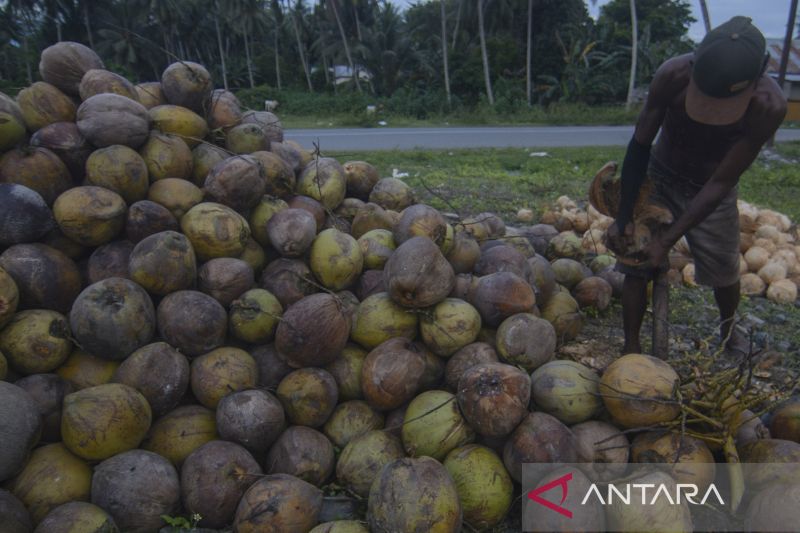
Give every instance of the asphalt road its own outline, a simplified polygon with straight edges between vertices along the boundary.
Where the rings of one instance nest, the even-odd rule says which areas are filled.
[[[518,147],[523,148],[573,147],[580,146],[626,146],[633,132],[633,126],[557,126],[551,127],[463,127],[441,128],[401,128],[303,129],[285,130],[285,139],[297,141],[306,148],[312,148],[316,142],[323,151],[411,150],[415,148],[439,149]],[[775,139],[779,142],[800,140],[800,129],[780,129]]]

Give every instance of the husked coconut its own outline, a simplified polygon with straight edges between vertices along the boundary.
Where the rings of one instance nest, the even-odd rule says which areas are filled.
[[[786,279],[782,279],[771,282],[767,290],[767,298],[772,301],[777,303],[786,304],[794,303],[797,298],[797,287],[793,281]]]

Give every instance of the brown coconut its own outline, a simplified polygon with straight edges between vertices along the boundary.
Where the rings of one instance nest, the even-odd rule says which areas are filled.
[[[338,389],[335,380],[331,374],[321,368],[301,368],[290,373],[281,380],[276,391],[276,395],[283,405],[290,424],[314,427],[320,427],[327,421],[338,402]]]
[[[90,142],[97,147],[103,147],[118,144],[124,145],[136,149],[147,140],[150,120],[146,109],[136,101],[126,97],[110,93],[104,93],[90,97],[81,104],[77,111],[77,124],[81,134]]]
[[[73,188],[61,194],[56,200],[53,206],[53,213],[61,231],[70,239],[84,246],[98,246],[111,241],[122,231],[126,217],[127,208],[124,199],[116,193],[102,187],[90,186],[82,186]]]
[[[385,265],[384,274],[387,291],[393,300],[402,306],[414,308],[429,307],[443,300],[452,290],[455,280],[454,271],[434,242],[425,237],[412,237],[397,248]]]
[[[380,178],[378,171],[373,165],[363,161],[349,161],[343,164],[347,186],[347,195],[351,197],[360,199],[366,201],[368,198],[373,188]]]
[[[193,207],[181,218],[180,222],[182,231],[190,240],[197,256],[202,261],[207,261],[214,258],[223,257],[238,257],[244,250],[250,235],[250,231],[246,219],[232,209],[217,203],[209,202],[203,202]]]
[[[251,110],[245,112],[242,117],[242,123],[249,124],[257,124],[262,127],[268,139],[274,143],[283,143],[283,127],[278,117],[273,113],[266,111],[257,111]]]
[[[3,440],[3,448],[0,454],[0,480],[4,481],[11,478],[23,469],[28,458],[30,450],[38,443],[41,431],[42,423],[37,404],[31,396],[21,388],[6,381],[0,381],[0,399],[2,399],[2,409],[0,409],[0,436]]]
[[[368,353],[363,363],[361,370],[361,378],[362,390],[365,400],[375,409],[386,411],[396,408],[413,398],[421,387],[423,378],[426,371],[426,358],[422,347],[402,337],[395,337],[384,342]]]
[[[51,309],[64,313],[68,312],[74,300],[81,291],[82,283],[81,276],[74,262],[61,252],[43,244],[23,244],[11,246],[0,255],[0,266],[13,280],[18,290],[19,309]]]
[[[305,297],[288,307],[276,331],[275,344],[279,352],[285,356],[289,365],[297,368],[307,366],[323,366],[334,360],[345,346],[349,336],[351,323],[344,311],[344,306],[338,298],[326,293],[318,293]]]
[[[172,213],[165,207],[158,203],[148,200],[142,200],[131,205],[128,209],[125,225],[125,235],[127,240],[135,244],[147,237],[151,235],[165,231],[179,231],[180,227],[178,221]]]
[[[504,447],[503,458],[506,467],[514,480],[518,482],[522,482],[522,464],[527,463],[573,463],[577,461],[577,444],[575,436],[570,429],[553,416],[540,412],[533,412],[526,415],[510,436]]]
[[[551,323],[555,329],[559,343],[563,343],[576,337],[580,332],[583,326],[583,316],[580,311],[577,301],[567,291],[561,291],[552,295],[550,299],[545,303],[541,310],[542,317]]]
[[[56,227],[52,212],[39,194],[26,186],[8,183],[0,183],[0,246],[7,246],[39,240]]]
[[[233,522],[236,533],[305,533],[316,525],[322,508],[323,494],[321,490],[297,477],[285,474],[266,475],[252,485],[239,502]],[[263,502],[272,502],[265,506]]]
[[[240,123],[242,118],[241,104],[238,99],[232,92],[221,89],[217,89],[211,92],[210,102],[208,106],[207,117],[209,128],[213,130],[218,129],[226,129],[234,126]]]
[[[499,272],[511,272],[523,279],[530,279],[532,274],[531,267],[524,255],[514,248],[508,245],[500,245],[489,248],[482,252],[480,258],[474,267],[474,273],[479,276],[483,276]]]
[[[316,224],[317,231],[319,231],[325,226],[327,218],[327,212],[324,206],[318,201],[308,196],[300,195],[296,195],[288,198],[287,203],[290,208],[297,209],[301,209],[306,211],[313,216]]]
[[[286,417],[282,404],[274,395],[264,390],[254,389],[232,393],[226,396],[219,402],[216,411],[216,419],[217,429],[221,437],[226,440],[236,442],[259,456],[266,453],[286,427]]]
[[[590,420],[570,427],[577,441],[577,461],[583,463],[592,463],[591,472],[593,478],[606,481],[623,476],[628,467],[630,443],[624,433],[614,426],[606,422],[594,420]]]
[[[266,344],[254,348],[250,353],[257,363],[258,369],[258,387],[274,390],[283,378],[294,369],[288,365],[285,359],[275,348],[274,344]]]
[[[41,195],[47,205],[52,206],[57,197],[73,185],[72,179],[66,166],[56,154],[46,148],[36,147],[27,147],[23,149],[17,148],[6,152],[0,159],[0,182],[18,184],[29,188]]]
[[[343,200],[346,192],[346,183],[345,172],[341,164],[333,158],[322,157],[312,160],[303,170],[297,179],[296,190],[298,194],[308,196],[320,202],[329,210],[335,209]]]
[[[381,178],[374,186],[369,196],[369,202],[376,204],[387,210],[401,211],[415,203],[415,199],[413,191],[409,185],[402,181],[396,178]]]
[[[284,309],[305,297],[313,294],[317,291],[312,273],[307,264],[298,259],[279,258],[269,263],[262,272],[260,286],[276,296]]]
[[[496,340],[497,351],[502,360],[510,364],[516,365],[530,372],[552,360],[555,354],[556,342],[556,332],[552,325],[546,320],[529,313],[518,313],[504,320],[500,325],[497,331]]]
[[[237,348],[223,347],[211,351],[192,360],[191,369],[190,385],[193,393],[200,403],[214,410],[222,398],[230,393],[255,387],[257,380],[257,366],[254,359],[245,351]]]
[[[445,368],[445,382],[449,390],[453,391],[457,391],[459,381],[464,372],[470,368],[479,364],[488,363],[494,363],[498,362],[497,354],[491,345],[481,342],[474,342],[463,347],[453,354],[447,361]]]
[[[211,95],[213,86],[210,74],[203,65],[189,61],[178,61],[169,65],[161,75],[161,88],[166,99],[169,103],[182,106],[198,112],[203,111]]]
[[[284,257],[299,257],[310,247],[316,235],[317,225],[312,215],[301,209],[289,208],[274,214],[267,223],[267,230],[271,245]]]
[[[156,106],[165,104],[166,102],[162,91],[160,82],[144,82],[134,86],[137,94],[138,100],[145,108],[150,109]]]
[[[193,207],[203,201],[203,191],[199,188],[187,180],[178,178],[164,178],[157,181],[150,185],[147,196],[147,199],[156,203],[166,208],[175,218],[179,220]]]
[[[165,342],[156,342],[139,348],[123,361],[115,371],[112,378],[113,382],[125,384],[139,391],[146,399],[150,405],[153,415],[159,417],[176,407],[188,388],[190,371],[189,364],[185,356]]]
[[[352,236],[358,239],[368,232],[377,229],[392,231],[394,224],[389,214],[381,207],[373,203],[367,203],[360,209],[356,213],[352,221],[351,228]]]
[[[512,366],[500,363],[486,363],[473,366],[464,371],[458,383],[457,395],[459,406],[466,420],[477,433],[491,437],[501,437],[509,434],[523,418],[526,414],[531,392],[530,385],[530,377],[524,372]],[[501,412],[505,414],[501,418],[496,415]]]
[[[484,325],[491,327],[498,327],[507,318],[518,313],[530,313],[533,309],[536,302],[533,290],[529,283],[524,279],[511,272],[499,272],[481,277],[473,294],[471,302],[480,313]]]
[[[31,146],[46,148],[50,150],[58,156],[66,166],[74,181],[84,179],[86,162],[92,152],[93,148],[81,134],[75,122],[57,122],[48,125],[35,132],[29,140]]]
[[[105,93],[112,93],[124,96],[138,102],[138,93],[133,84],[123,77],[110,71],[102,69],[91,69],[86,72],[83,77],[79,86],[79,93],[81,100],[85,100],[95,95]]]
[[[471,273],[475,265],[481,256],[481,252],[480,247],[472,235],[464,231],[456,231],[452,249],[447,253],[446,257],[457,274]]]
[[[131,253],[128,267],[131,279],[138,283],[150,293],[161,296],[180,290],[189,289],[194,286],[197,275],[195,254],[189,240],[183,235],[173,231],[166,231],[149,236],[138,243]]]
[[[252,268],[243,260],[231,258],[217,258],[206,262],[198,271],[198,289],[211,296],[227,308],[234,300],[254,286],[254,274]]]
[[[71,383],[56,374],[41,373],[28,376],[16,381],[16,385],[26,391],[37,404],[43,422],[41,440],[45,442],[57,442],[61,440],[61,413],[64,396],[74,391]]]
[[[324,434],[312,428],[303,426],[289,426],[278,438],[270,449],[265,461],[265,470],[272,474],[282,473],[291,475],[317,486],[322,486],[331,476],[335,467],[334,447]]]
[[[157,313],[158,330],[162,338],[172,346],[189,356],[197,356],[210,351],[220,346],[224,343],[227,326],[227,315],[223,306],[210,296],[198,291],[185,290],[172,293],[162,299],[158,306]]]
[[[270,140],[270,151],[282,158],[292,169],[295,174],[299,173],[308,162],[304,163],[303,157],[298,149],[290,144]],[[247,119],[247,113],[246,113],[243,121]]]
[[[631,444],[631,456],[632,462],[643,463],[664,463],[673,465],[668,472],[673,476],[678,483],[695,484],[703,494],[714,480],[716,471],[714,457],[706,443],[694,437],[673,432],[655,431],[642,432],[634,438]]]
[[[249,154],[260,163],[264,171],[265,189],[265,194],[281,198],[291,196],[294,192],[296,181],[295,175],[291,167],[282,159],[277,155],[271,152],[265,151],[257,151]]]
[[[141,445],[141,448],[156,453],[169,460],[179,468],[184,460],[195,450],[204,444],[217,438],[214,412],[204,407],[192,404],[177,407],[155,421]]]
[[[67,41],[61,41],[47,48],[42,51],[39,66],[39,71],[43,80],[54,85],[68,94],[78,96],[80,83],[85,73],[92,69],[103,69],[104,65],[101,59],[91,48],[79,43]]]
[[[611,286],[608,282],[601,278],[596,276],[591,276],[580,281],[572,290],[572,294],[578,304],[582,308],[590,307],[601,311],[607,309],[610,304],[613,291]]]
[[[395,242],[399,245],[416,236],[426,237],[431,240],[439,247],[443,244],[446,234],[446,221],[439,211],[429,206],[422,204],[416,204],[402,210],[399,222],[393,227],[393,234]]]

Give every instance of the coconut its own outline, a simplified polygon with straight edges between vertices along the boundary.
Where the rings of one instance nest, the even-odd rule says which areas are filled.
[[[198,448],[187,457],[180,470],[181,499],[187,512],[201,516],[199,525],[212,528],[224,528],[232,522],[239,501],[245,492],[262,474],[260,466],[250,453],[242,447],[234,443],[221,441],[212,441]]]
[[[743,527],[750,531],[789,531],[800,519],[798,511],[800,507],[800,484],[792,482],[771,484],[755,494],[748,504],[745,514]]]
[[[577,362],[566,360],[548,362],[540,367],[531,375],[533,401],[540,410],[554,416],[566,424],[573,424],[585,421],[596,415],[602,404],[599,398],[598,389],[599,376],[591,369]]]
[[[696,485],[703,494],[714,480],[716,471],[714,457],[705,442],[696,438],[674,432],[656,431],[642,432],[634,438],[631,445],[631,456],[632,462],[643,463],[663,463],[672,465],[668,472],[679,483]]]
[[[380,178],[378,171],[373,165],[363,161],[349,161],[343,164],[347,187],[347,195],[356,198],[367,201],[373,188]]]
[[[581,239],[572,231],[565,231],[553,237],[548,244],[545,256],[552,261],[559,258],[580,259],[583,255],[583,251]]]
[[[24,375],[53,371],[66,360],[72,348],[69,326],[65,317],[60,313],[49,310],[29,310],[17,312],[0,332],[0,350],[4,355],[12,369]]]
[[[549,500],[557,492],[560,484],[565,483],[569,490],[565,490],[560,506],[569,510],[569,517],[553,512],[538,501],[528,498],[523,501],[523,528],[532,527],[544,531],[574,531],[578,532],[591,531],[606,531],[604,506],[596,499],[583,497],[591,492],[596,479],[592,476],[588,477],[580,469],[560,465],[540,479],[536,480],[538,487],[553,486],[552,492],[543,498]],[[583,502],[582,497],[588,501]]]
[[[518,482],[522,482],[522,464],[527,463],[573,463],[577,461],[577,443],[574,435],[569,428],[552,416],[541,412],[533,412],[526,415],[507,440],[503,452],[504,463],[513,479]]]
[[[591,307],[600,311],[607,309],[611,301],[613,291],[611,285],[605,280],[596,276],[591,276],[580,281],[572,290],[572,294],[580,308]]]
[[[76,96],[79,94],[79,85],[85,73],[92,69],[104,69],[104,64],[96,53],[88,47],[79,43],[67,41],[62,41],[49,47],[42,51],[39,66],[39,72],[45,81],[54,85],[68,94]]]
[[[23,149],[15,148],[5,153],[0,159],[0,182],[22,185],[31,189],[41,195],[48,206],[52,206],[57,197],[72,186],[72,179],[66,166],[56,154],[46,148],[34,147],[27,147]]]
[[[401,211],[415,203],[415,199],[413,191],[409,185],[402,181],[396,178],[382,178],[375,183],[368,197],[369,202],[380,205],[383,209],[389,209],[397,211]]]
[[[258,379],[257,383],[259,387],[274,390],[282,379],[293,370],[286,361],[284,356],[279,353],[275,348],[274,344],[267,344],[255,348],[250,352],[257,364],[258,370]]]
[[[303,210],[311,214],[315,221],[316,229],[317,233],[325,226],[327,218],[327,213],[325,208],[321,203],[314,199],[307,196],[297,195],[288,198],[287,201],[289,208]]]
[[[9,483],[9,489],[28,509],[34,522],[38,523],[52,510],[62,504],[75,500],[85,500],[89,498],[92,475],[92,469],[87,463],[71,453],[60,443],[45,445],[35,450],[21,472]]]
[[[616,424],[626,428],[650,426],[673,420],[679,413],[679,406],[673,395],[679,380],[678,375],[667,363],[651,356],[640,354],[629,354],[621,357],[612,363],[604,372],[601,379],[599,389],[604,404]]]
[[[244,218],[233,210],[223,205],[211,202],[203,202],[191,208],[181,219],[182,232],[188,237],[192,244],[198,258],[202,261],[220,257],[236,257],[242,253],[250,236],[249,226]]]
[[[341,355],[325,367],[325,368],[335,379],[339,393],[339,399],[344,401],[349,400],[362,399],[361,384],[361,370],[367,351],[358,346],[348,343],[342,351]]]
[[[768,239],[760,238],[756,238],[753,242],[753,246],[762,248],[767,251],[770,256],[776,252],[778,248],[776,244],[772,240]]]
[[[541,305],[545,304],[556,290],[557,283],[555,273],[549,261],[541,255],[536,255],[528,259],[528,263],[531,268],[531,274],[529,280],[534,289],[536,301]]]
[[[134,450],[117,455],[104,461],[96,467],[92,480],[91,502],[110,513],[121,531],[143,533],[156,530],[162,526],[162,515],[172,516],[178,511],[180,502],[180,490],[178,472],[168,460],[154,453],[142,450]]]
[[[42,422],[36,402],[26,391],[19,387],[5,381],[0,381],[0,435],[3,445],[0,455],[0,481],[5,481],[21,471],[25,465],[30,451],[38,442],[42,426]]]
[[[343,305],[338,298],[325,293],[318,293],[303,298],[290,306],[286,311],[276,330],[276,347],[286,358],[288,363],[293,367],[314,366],[324,366],[336,358],[347,343],[350,329],[350,320],[344,313]]]
[[[421,531],[454,532],[462,530],[462,512],[458,493],[454,483],[447,471],[440,463],[429,457],[423,457],[415,459],[407,458],[396,460],[384,466],[370,489],[367,519],[371,531]]]
[[[28,511],[23,504],[13,494],[6,490],[0,488],[0,517],[5,531],[9,533],[31,533],[34,529],[34,524]],[[50,530],[41,530],[45,532]]]
[[[525,416],[530,397],[530,379],[528,375],[515,367],[499,363],[486,363],[473,366],[464,371],[458,383],[458,403],[465,418],[472,428],[481,435],[492,437],[501,437],[509,434]],[[498,417],[496,413],[503,413],[503,417]]]
[[[444,242],[446,235],[446,221],[439,211],[429,206],[422,204],[415,204],[403,210],[399,221],[393,229],[393,233],[394,239],[397,244],[401,244],[413,237],[418,236],[426,237],[433,241],[437,246],[441,246]]]
[[[77,261],[85,258],[89,252],[89,247],[84,246],[79,244],[73,240],[68,238],[57,227],[44,237],[42,243],[62,253],[71,259]]]
[[[264,195],[255,206],[251,212],[248,220],[252,233],[253,238],[262,246],[271,246],[267,229],[267,225],[269,221],[275,214],[288,208],[288,204],[284,200],[270,196]]]
[[[504,320],[500,325],[497,331],[496,344],[498,353],[505,362],[516,365],[530,372],[553,359],[556,345],[556,331],[549,322],[530,313],[518,313]]]
[[[474,272],[476,275],[483,276],[499,272],[511,272],[524,279],[530,279],[532,273],[531,268],[524,255],[514,248],[507,245],[503,244],[489,248],[483,251],[478,262],[474,265]]]
[[[385,265],[384,276],[388,293],[395,302],[403,306],[412,308],[429,307],[443,300],[452,290],[456,278],[452,268],[433,241],[424,237],[412,237],[397,248]]]
[[[357,298],[362,301],[373,295],[381,292],[385,292],[385,288],[384,275],[382,270],[365,270],[359,278],[354,290]]]
[[[24,120],[18,104],[12,99],[6,95],[0,92],[0,151],[7,151],[23,141],[26,136],[26,129]]]
[[[137,152],[126,146],[114,145],[96,150],[90,155],[86,164],[86,180],[88,184],[104,187],[117,193],[129,204],[145,199],[149,185],[148,171],[147,164]]]
[[[567,258],[559,258],[552,262],[552,268],[555,275],[556,282],[564,286],[570,291],[581,281],[586,277],[585,267],[577,261]]]
[[[800,403],[794,402],[787,402],[776,409],[772,414],[770,422],[770,429],[769,433],[776,439],[789,440],[800,443]]]
[[[443,356],[450,356],[461,348],[471,343],[476,339],[481,327],[481,318],[477,310],[468,303],[462,300],[454,298],[447,298],[435,306],[422,316],[420,323],[420,331],[422,338],[426,344],[435,354]]]
[[[166,102],[162,91],[160,82],[144,82],[134,86],[137,94],[138,100],[145,108],[150,109],[156,106],[165,104]]]
[[[182,106],[200,112],[205,108],[211,95],[213,86],[210,74],[203,65],[189,61],[178,61],[169,65],[161,75],[161,87],[166,100],[172,104]]]
[[[115,533],[119,531],[111,516],[99,507],[90,503],[81,501],[74,501],[60,505],[49,512],[38,525],[35,531],[41,533],[69,533],[75,531],[85,531],[89,533],[97,533],[104,532]]]
[[[90,257],[87,266],[87,280],[90,285],[107,278],[116,277],[129,278],[128,263],[135,246],[134,244],[126,240],[115,241],[97,248]]]
[[[678,505],[672,503],[666,498],[660,498],[649,500],[644,504],[634,497],[629,504],[621,502],[617,497],[605,507],[606,517],[606,528],[613,531],[693,531],[691,512],[685,499]],[[658,470],[637,474],[625,480],[635,486],[646,486],[663,487],[667,494],[675,494],[677,490],[676,482],[668,473]]]
[[[323,432],[337,448],[342,449],[353,439],[372,430],[382,429],[384,425],[384,416],[363,401],[357,400],[350,400],[337,405],[330,417],[324,424]]]
[[[373,430],[356,437],[349,441],[340,454],[336,469],[336,478],[347,488],[360,496],[364,497],[368,495],[371,484],[384,465],[405,455],[402,445],[399,438],[384,431]]]
[[[73,179],[77,182],[84,178],[86,162],[92,152],[93,148],[80,133],[76,124],[72,122],[57,122],[43,127],[34,133],[30,139],[30,146],[45,148],[56,154],[65,165]]]
[[[186,357],[165,342],[157,342],[142,347],[135,351],[114,371],[112,381],[132,387],[140,392],[148,402],[151,408],[153,415],[157,417],[165,414],[176,406],[188,388],[190,371]]]
[[[197,146],[208,133],[208,126],[203,118],[188,108],[174,105],[160,105],[149,109],[148,115],[154,129],[173,138],[179,138],[190,148]]]
[[[23,243],[33,242],[42,238],[50,231],[56,227],[53,215],[41,195],[26,186],[9,183],[0,183],[0,246],[8,246]]]
[[[216,426],[221,438],[238,443],[259,456],[266,453],[286,427],[286,419],[283,407],[278,399],[272,394],[264,390],[255,389],[237,392],[225,396],[219,403],[216,410]]]
[[[305,426],[289,426],[278,438],[270,449],[265,461],[265,470],[272,474],[289,474],[317,486],[322,486],[332,475],[335,465],[334,449],[332,444],[323,434],[316,430]]]
[[[210,200],[226,205],[240,212],[244,212],[255,205],[265,192],[265,182],[262,169],[255,158],[248,156],[239,156],[226,159],[216,164],[209,173],[205,181],[205,192]]]
[[[61,194],[56,200],[53,207],[53,212],[60,229],[68,238],[84,246],[98,246],[109,242],[122,231],[126,217],[126,205],[124,199],[118,194],[102,187],[90,186],[83,186],[71,189]]]
[[[577,461],[583,463],[593,463],[590,472],[592,478],[597,480],[606,481],[623,476],[626,472],[629,458],[629,443],[625,434],[612,425],[601,421],[591,420],[574,425],[571,429],[577,441]]]
[[[758,416],[749,410],[743,410],[739,417],[740,425],[735,437],[735,442],[737,446],[743,446],[761,439],[771,439],[770,431]]]
[[[352,220],[351,227],[352,236],[359,239],[364,235],[373,230],[383,230],[392,231],[394,225],[390,215],[381,207],[373,203],[366,203],[355,214]]]
[[[363,266],[363,255],[360,247],[353,237],[336,229],[326,229],[315,238],[310,248],[309,261],[312,272],[324,287],[335,291],[343,289],[352,285],[361,273]]]
[[[120,95],[109,93],[103,93],[88,98],[81,104],[77,111],[76,120],[79,131],[89,142],[98,147],[102,147],[119,144],[134,148],[138,148],[147,140],[149,128],[149,118],[147,109],[136,101]]]
[[[579,333],[583,325],[583,317],[579,310],[578,302],[566,291],[554,293],[541,310],[542,317],[551,323],[555,329],[557,338],[561,343],[575,338]]]
[[[482,342],[474,342],[463,347],[453,354],[448,360],[445,367],[445,381],[448,389],[452,391],[457,391],[458,381],[466,370],[476,365],[486,363],[494,363],[498,362],[497,354],[492,346]]]
[[[289,165],[282,159],[274,153],[265,151],[256,151],[250,155],[260,163],[264,173],[265,187],[265,194],[277,197],[287,197],[293,194],[296,183],[296,179],[293,171]]]
[[[0,331],[10,321],[17,309],[19,301],[19,290],[13,279],[6,270],[0,267]]]
[[[30,86],[23,89],[17,94],[17,100],[25,125],[30,132],[34,132],[50,124],[58,122],[74,122],[76,115],[76,107],[73,101],[56,87],[46,82],[35,82]]]
[[[437,356],[431,351],[421,342],[417,341],[412,344],[424,355],[426,368],[421,379],[419,391],[423,391],[441,388],[442,381],[444,376],[445,359]]]
[[[199,290],[211,296],[225,307],[229,306],[232,302],[254,286],[254,276],[253,269],[242,259],[226,258],[213,259],[205,263],[198,272],[198,286]]]
[[[475,289],[476,289],[480,278],[471,274],[457,274],[454,287],[449,297],[468,301],[472,301],[474,298]]]
[[[346,188],[346,180],[344,168],[335,159],[322,157],[312,160],[303,170],[297,179],[296,190],[298,194],[308,196],[322,203],[326,209],[333,210],[341,203],[345,196]]]
[[[461,231],[469,235],[479,243],[482,243],[489,239],[489,229],[487,225],[483,223],[483,220],[476,217],[467,217],[455,227],[457,232]]]
[[[61,440],[60,432],[61,414],[63,399],[65,395],[73,391],[70,383],[56,374],[36,374],[17,380],[15,384],[27,392],[36,403],[43,422],[41,440],[45,442],[56,442]]]
[[[84,75],[81,80],[79,87],[79,93],[81,100],[85,100],[95,95],[105,93],[112,93],[127,97],[135,101],[139,101],[137,92],[133,84],[123,77],[107,70],[101,69],[89,69]]]
[[[12,279],[18,290],[19,309],[34,309],[38,308],[51,309],[62,312],[67,312],[80,291],[82,282],[80,274],[74,262],[62,253],[48,246],[38,244],[23,244],[12,246],[0,255],[0,266]],[[3,294],[7,294],[5,304],[11,309],[14,300],[12,289],[6,289]],[[7,280],[4,285],[9,285]]]
[[[390,231],[382,229],[375,229],[367,232],[360,237],[357,241],[361,250],[364,260],[364,267],[371,269],[383,269],[385,264],[396,248],[396,244],[393,236]]]
[[[412,400],[409,404],[405,414],[406,421],[402,427],[402,439],[406,452],[413,457],[429,456],[441,461],[450,451],[473,441],[475,437],[474,432],[466,423],[460,412],[454,395],[446,391],[432,390],[423,393]]]
[[[123,384],[110,383],[84,389],[68,395],[64,398],[61,429],[64,444],[73,454],[88,460],[102,460],[122,452],[138,447],[150,427],[151,419],[151,411],[147,400],[135,389]]]
[[[768,300],[781,304],[787,304],[794,303],[797,298],[798,289],[794,282],[788,279],[781,279],[770,283],[766,293]]]
[[[272,339],[283,311],[282,307],[276,297],[264,289],[251,289],[241,295],[231,303],[229,317],[229,330],[234,337],[243,341],[256,344],[268,342]]]
[[[271,139],[270,144],[270,151],[283,159],[292,169],[295,174],[299,173],[304,167],[306,163],[303,162],[303,157],[298,149],[295,147],[286,143],[273,141]]]
[[[316,526],[322,506],[323,496],[322,491],[310,484],[293,476],[284,474],[265,476],[252,485],[239,502],[233,522],[236,533],[303,533]],[[263,504],[270,501],[269,505]]]
[[[782,263],[775,261],[770,261],[758,270],[758,274],[765,283],[769,285],[776,281],[781,280],[786,278],[786,268]]]
[[[511,506],[514,492],[513,482],[506,470],[501,459],[490,449],[476,444],[469,444],[453,450],[448,454],[443,464],[455,484],[463,511],[464,521],[472,527],[478,530],[490,529],[500,523],[507,514]]]
[[[283,127],[278,117],[273,113],[266,111],[257,111],[251,110],[244,113],[242,117],[242,123],[248,124],[249,123],[261,125],[268,139],[272,142],[279,144],[283,143]],[[282,148],[287,146],[292,147],[292,145],[281,145]],[[298,157],[303,157],[303,155],[298,153]],[[294,148],[297,152],[297,147]]]
[[[235,154],[242,154],[270,150],[270,141],[262,127],[256,124],[239,124],[228,129],[225,133],[225,145],[226,149]]]
[[[178,350],[190,356],[198,356],[219,347],[224,343],[227,326],[227,315],[224,308],[213,298],[200,292],[187,290],[171,293],[160,301],[157,311],[158,331],[163,339]]]
[[[155,132],[151,133],[139,152],[143,161],[145,162],[150,180],[155,181],[167,178],[179,178],[183,180],[191,179],[193,162],[192,153],[188,145],[178,136]]]
[[[161,296],[180,290],[188,289],[194,286],[197,273],[194,251],[188,239],[182,234],[172,231],[165,231],[145,238],[136,245],[131,254],[129,262],[129,270],[132,280],[138,283],[150,293]]]
[[[283,257],[300,257],[310,247],[315,238],[317,226],[312,215],[303,209],[288,208],[275,213],[269,220],[266,227],[270,243]]]
[[[290,373],[284,377],[277,388],[276,395],[283,405],[289,422],[294,425],[300,425],[312,427],[320,427],[328,420],[338,401],[338,391],[335,379],[325,370],[318,368],[301,368]]]
[[[615,270],[615,267],[609,266],[597,273],[597,276],[607,281],[612,286],[612,294],[614,298],[621,298],[625,276],[624,274]]]
[[[535,295],[529,283],[512,272],[498,272],[480,278],[474,292],[471,302],[479,312],[485,326],[496,328],[507,318],[518,313],[529,313],[533,310],[535,303]]]
[[[756,440],[738,447],[740,459],[744,465],[744,476],[746,485],[749,490],[757,491],[765,487],[776,483],[797,481],[800,470],[797,466],[800,458],[800,444],[786,440],[772,438]]]
[[[354,341],[366,348],[371,350],[390,338],[397,337],[403,337],[413,340],[416,335],[418,320],[417,315],[394,303],[386,292],[379,292],[364,299],[359,305],[353,317],[351,336]]]
[[[86,388],[111,382],[114,374],[120,363],[91,355],[79,349],[74,349],[67,359],[56,371],[58,375],[70,383],[74,390],[80,390]]]
[[[180,228],[177,220],[167,208],[155,202],[148,200],[142,200],[131,205],[128,210],[125,226],[125,235],[127,239],[135,244],[139,242],[148,236],[164,231],[179,231]]]
[[[207,117],[209,127],[213,130],[230,128],[240,123],[242,118],[242,113],[239,100],[232,92],[220,89],[212,91]]]
[[[202,187],[205,182],[207,176],[214,166],[225,159],[229,158],[229,154],[223,149],[214,145],[207,143],[200,143],[192,149],[192,168],[191,181],[197,186]]]
[[[169,460],[179,468],[187,457],[195,450],[204,444],[213,440],[217,437],[214,412],[201,406],[195,405],[183,405],[169,412],[154,422],[140,448],[156,453]]]
[[[600,229],[590,229],[584,233],[581,243],[585,254],[605,254],[609,252],[604,242],[605,231]]]
[[[122,360],[135,350],[149,342],[155,332],[155,315],[152,302],[146,292],[137,284],[129,280],[121,278],[107,278],[89,286],[78,296],[70,312],[70,325],[72,333],[83,348],[90,353],[113,360]]]
[[[395,337],[384,342],[369,352],[363,363],[361,374],[362,391],[365,399],[372,407],[383,411],[387,411],[398,407],[414,397],[422,385],[423,377],[426,371],[426,357],[421,347],[402,337]]]
[[[313,284],[313,276],[308,266],[303,262],[299,260],[280,258],[268,264],[262,274],[260,283],[261,287],[274,294],[278,299],[284,309],[303,298],[316,292],[316,288]]]
[[[213,409],[226,394],[255,387],[257,379],[257,367],[254,359],[246,351],[236,348],[224,347],[215,349],[196,358],[192,361],[190,383],[192,392],[201,404]]]
[[[312,529],[309,533],[368,533],[369,531],[361,522],[354,520],[334,520],[336,521],[325,522],[318,525]]]

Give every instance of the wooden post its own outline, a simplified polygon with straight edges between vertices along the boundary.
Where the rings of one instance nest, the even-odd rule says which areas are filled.
[[[661,359],[666,359],[668,355],[669,339],[669,287],[665,271],[659,270],[653,280],[652,303],[653,311],[652,339],[653,355]]]

